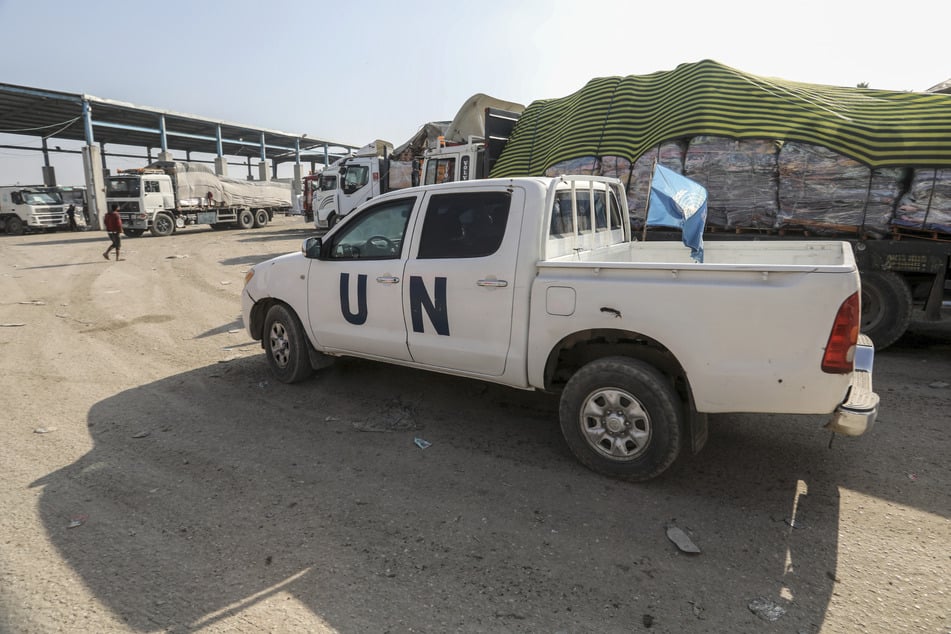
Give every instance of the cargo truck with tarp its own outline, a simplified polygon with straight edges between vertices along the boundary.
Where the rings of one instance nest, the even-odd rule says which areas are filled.
[[[657,163],[703,184],[709,193],[705,240],[833,239],[850,241],[861,273],[863,330],[883,349],[904,334],[915,308],[923,309],[925,318],[939,319],[951,272],[951,95],[827,86],[754,76],[707,59],[653,74],[595,78],[571,96],[532,102],[522,113],[490,176],[585,174],[617,177],[625,183],[632,223],[647,240],[678,239],[667,228],[644,230],[652,170]]]
[[[184,227],[191,225],[208,225],[216,229],[230,227],[246,229],[264,227],[277,212],[285,213],[291,209],[292,195],[290,183],[277,181],[245,181],[218,176],[207,166],[195,163],[162,161],[154,163],[145,168],[128,169],[106,179],[106,197],[108,209],[118,204],[124,233],[132,237],[139,237],[147,230],[156,236],[167,236]]]

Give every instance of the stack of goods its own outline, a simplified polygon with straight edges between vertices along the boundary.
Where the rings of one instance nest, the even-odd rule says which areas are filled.
[[[741,227],[750,228],[771,228],[776,226],[778,212],[777,195],[777,161],[778,145],[775,141],[759,139],[744,139],[738,140],[721,137],[701,135],[690,139],[685,158],[685,175],[704,186],[708,192],[707,226],[729,228]]]
[[[951,169],[915,169],[907,192],[899,201],[893,223],[899,226],[928,231],[935,231],[943,233],[951,233]]]
[[[901,168],[872,169],[854,160],[820,146],[796,142],[786,142],[778,154],[779,182],[778,192],[780,215],[778,226],[810,229],[822,233],[862,233],[881,236],[887,233],[895,204],[899,197],[907,171]]]

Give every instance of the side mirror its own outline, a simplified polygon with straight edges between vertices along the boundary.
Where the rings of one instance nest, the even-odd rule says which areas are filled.
[[[321,237],[314,236],[305,239],[302,244],[301,251],[308,259],[320,259],[321,250],[323,246]]]

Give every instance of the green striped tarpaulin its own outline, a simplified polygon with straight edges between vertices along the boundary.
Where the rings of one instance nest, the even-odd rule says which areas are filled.
[[[580,91],[566,97],[532,102],[521,116],[506,147],[492,170],[491,177],[542,175],[547,168],[562,161],[588,156],[617,156],[633,161],[660,142],[700,135],[713,135],[737,138],[764,138],[818,144],[872,167],[951,167],[951,95],[825,86],[754,76],[707,59],[652,74],[591,79]]]

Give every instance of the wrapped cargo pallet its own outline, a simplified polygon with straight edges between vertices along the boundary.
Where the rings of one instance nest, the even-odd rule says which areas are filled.
[[[733,139],[715,136],[700,135],[690,139],[684,162],[684,174],[706,187],[708,194],[708,225],[714,227],[734,228],[738,227],[771,228],[776,226],[778,210],[777,193],[777,164],[778,142],[766,139]]]
[[[894,221],[894,225],[925,231],[951,234],[951,169],[915,169],[908,191],[899,201]]]
[[[888,232],[894,208],[907,172],[900,168],[884,168],[872,169],[854,160],[824,147],[798,142],[786,142],[779,152],[779,226],[809,229],[820,234],[854,233],[881,236]]]
[[[173,169],[178,198],[182,201],[212,199],[217,206],[254,208],[263,207],[291,207],[291,184],[275,181],[245,181],[216,175],[210,168],[202,164],[185,162],[157,162],[149,166],[150,168]]]

